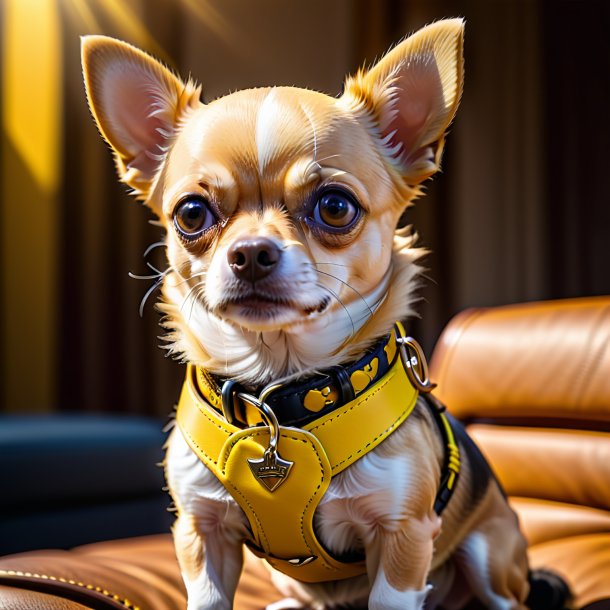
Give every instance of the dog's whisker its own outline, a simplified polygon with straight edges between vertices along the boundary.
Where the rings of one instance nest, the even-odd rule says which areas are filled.
[[[317,273],[325,275],[334,279],[338,281],[354,292],[362,301],[365,305],[369,313],[369,317],[372,317],[374,314],[374,312],[362,294],[356,289],[348,283],[332,274],[322,271],[318,269],[314,269]]]
[[[161,286],[165,277],[165,273],[146,291],[140,303],[139,309],[139,313],[140,317],[144,317],[143,316],[144,307],[148,299],[153,293],[155,290]]]
[[[164,271],[162,271],[158,269],[153,265],[149,262],[147,260],[146,264],[151,270],[156,272],[160,275],[164,275],[168,273],[169,269],[167,269]]]
[[[190,298],[192,298],[191,308],[189,312],[188,320],[190,320],[195,303],[201,296],[205,291],[205,286],[204,282],[196,282],[190,289],[184,298],[180,307],[180,311],[182,311]],[[206,273],[202,271],[202,274],[195,274],[193,277],[204,274]]]
[[[194,308],[195,304],[198,302],[205,301],[205,285],[200,284],[199,288],[194,295],[192,299],[191,308],[189,312],[188,320],[190,324],[190,322]]]
[[[165,276],[165,273],[159,272],[153,275],[143,275],[135,274],[131,272],[128,272],[128,276],[132,279],[141,280],[156,280],[160,278]]]
[[[426,273],[425,272],[421,272],[420,274],[422,278],[426,279],[426,280],[435,285],[438,285],[438,282],[432,277]]]
[[[203,271],[205,272],[200,272],[192,275],[188,277],[184,277],[178,274],[182,279],[173,285],[177,287],[182,285],[182,284],[190,282],[193,279],[199,277],[203,277],[207,275],[207,272]]]
[[[192,296],[191,303],[189,311],[187,318],[187,319],[190,324],[195,305],[197,302],[201,293],[201,288],[198,284],[196,288],[196,290],[192,292]]]
[[[352,332],[348,340],[352,338],[356,331],[354,322],[348,308],[334,291],[327,287],[318,283],[317,286],[331,295],[331,298],[333,298],[342,306],[346,313],[349,319],[350,323],[352,327]]]
[[[315,262],[315,265],[329,265],[336,266],[344,268],[348,268],[350,266],[337,263],[329,262]]]
[[[144,258],[152,251],[157,248],[165,246],[167,244],[163,241],[158,241],[148,246],[144,252],[143,256]]]

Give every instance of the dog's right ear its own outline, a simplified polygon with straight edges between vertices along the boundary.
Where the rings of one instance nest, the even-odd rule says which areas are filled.
[[[181,118],[188,109],[199,105],[200,89],[191,82],[185,84],[159,62],[140,50],[124,42],[106,36],[84,36],[81,45],[82,63],[86,92],[90,108],[101,134],[114,150],[117,169],[122,181],[132,187],[137,195],[146,200],[154,179]]]
[[[444,143],[445,134],[457,110],[463,87],[463,49],[464,23],[462,19],[449,19],[436,22],[421,29],[396,46],[368,71],[363,70],[347,80],[343,97],[349,107],[365,117],[365,122],[384,156],[402,175],[407,184],[415,186],[439,170]]]

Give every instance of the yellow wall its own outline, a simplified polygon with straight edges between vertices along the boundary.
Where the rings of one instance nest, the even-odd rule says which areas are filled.
[[[2,124],[4,135],[2,146],[2,161],[1,236],[3,265],[2,290],[4,297],[1,351],[2,356],[3,404],[12,410],[27,409],[44,410],[53,406],[55,375],[56,334],[57,244],[58,203],[57,197],[61,164],[62,76],[60,20],[56,0],[4,0],[2,26]],[[25,388],[26,371],[34,371]]]

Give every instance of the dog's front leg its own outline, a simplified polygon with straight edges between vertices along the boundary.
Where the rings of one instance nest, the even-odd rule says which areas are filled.
[[[167,481],[178,512],[178,517],[173,528],[175,547],[188,595],[188,610],[230,610],[243,564],[242,541],[247,532],[247,521],[244,514],[213,474],[199,459],[189,447],[179,429],[175,428],[168,439],[165,467]]]
[[[220,529],[210,532],[203,536],[195,518],[187,514],[181,514],[174,525],[173,530],[176,552],[187,591],[188,601],[187,610],[230,610],[233,605],[233,600],[243,565],[243,558],[241,541],[233,539]]]
[[[386,529],[380,530],[370,547],[366,548],[367,562],[367,569],[372,586],[369,601],[369,610],[422,610],[429,590],[427,580],[433,553],[433,542],[440,530],[440,519],[435,513],[418,518],[409,518],[400,523],[400,529],[393,531]]]

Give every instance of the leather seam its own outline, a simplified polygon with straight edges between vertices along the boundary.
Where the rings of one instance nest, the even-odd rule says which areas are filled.
[[[230,481],[225,477],[225,480],[230,483],[231,486],[244,501],[247,505],[256,522],[258,531],[263,541],[266,548],[270,548],[269,542],[259,518],[254,508],[245,495]],[[249,518],[247,517],[249,522]]]
[[[49,595],[54,595],[60,598],[82,604],[86,603],[79,597],[85,594],[91,595],[89,603],[97,602],[104,604],[108,607],[132,608],[126,598],[112,593],[103,587],[93,585],[67,578],[18,570],[10,570],[0,569],[0,583],[4,585],[13,586],[17,588],[22,588],[35,593],[41,593]],[[37,584],[41,588],[29,588],[22,586],[28,583]]]
[[[354,456],[364,452],[381,437],[390,432],[395,428],[406,412],[412,409],[417,399],[417,393],[415,393],[414,402],[404,409],[398,417],[384,430],[379,433],[367,442],[364,447],[357,450],[331,466],[333,470],[350,460]],[[393,371],[382,384],[366,397],[357,402],[348,409],[341,412],[322,423],[308,430],[311,433],[338,419],[371,399],[391,381],[397,373]]]
[[[311,556],[316,555],[307,540],[304,529],[305,514],[307,510],[320,490],[322,484],[325,480],[323,465],[318,451],[313,443],[307,439],[302,439],[297,437],[286,435],[282,435],[280,440],[289,440],[299,442],[311,446],[316,456],[320,469],[322,479],[307,502],[300,516],[300,526],[302,539]],[[236,490],[239,494],[244,499],[256,520],[259,530],[262,534],[268,547],[269,543],[259,518],[253,507],[241,491],[232,483],[230,483],[232,488]],[[250,435],[241,437],[235,440],[231,445],[229,452],[240,442],[248,439],[252,439],[257,436],[261,436],[265,431],[261,430]],[[222,474],[226,479],[226,474],[223,468]],[[332,569],[324,563],[327,570]]]
[[[350,412],[359,406],[365,403],[374,396],[385,387],[390,380],[396,375],[396,371],[392,371],[391,375],[388,375],[387,379],[378,387],[365,398],[358,401],[347,409],[343,410],[322,423],[315,426],[307,430],[312,433],[317,430],[329,424]]]
[[[197,442],[195,439],[185,427],[180,426],[180,430],[189,437],[191,441],[199,451],[204,456],[216,466],[218,466],[218,461],[213,459]]]
[[[258,530],[261,534],[268,548],[269,545],[267,538],[261,523],[254,509],[244,494],[231,482],[226,479],[224,468],[222,472],[224,479],[228,481],[231,486],[244,501],[250,509],[255,519],[258,526]],[[207,458],[213,462],[216,467],[218,467],[218,461],[214,460],[206,453],[189,433],[186,429],[184,431],[200,452]],[[237,439],[231,446],[232,449],[239,441],[247,437],[242,437],[242,439]]]
[[[413,403],[406,407],[402,412],[388,427],[367,443],[364,447],[359,449],[354,453],[351,454],[339,462],[331,466],[332,469],[338,468],[347,461],[349,461],[355,455],[368,452],[368,448],[376,442],[379,438],[389,434],[402,423],[404,416],[410,412],[414,407],[418,399],[418,395],[415,395],[415,399]]]
[[[214,425],[222,431],[228,435],[232,435],[232,431],[224,426],[220,421],[215,420],[212,416],[205,412],[204,408],[202,408],[200,401],[195,398],[194,401],[197,408],[200,413]]]

